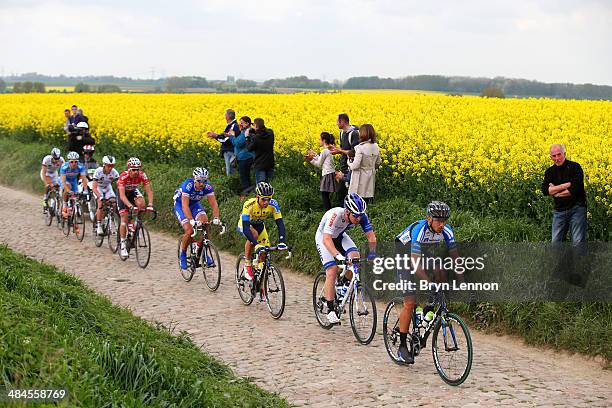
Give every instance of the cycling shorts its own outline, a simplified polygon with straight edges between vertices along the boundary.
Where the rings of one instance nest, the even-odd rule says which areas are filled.
[[[317,232],[315,239],[317,250],[324,268],[326,269],[337,264],[334,257],[325,246],[323,242],[323,233]],[[355,244],[348,234],[342,233],[336,238],[332,238],[335,248],[344,256],[349,253],[358,250]]]
[[[174,212],[176,217],[181,225],[182,225],[188,222],[188,218],[185,215],[183,211],[182,204],[177,202],[174,207]],[[198,215],[202,214],[206,215],[206,211],[201,205],[199,201],[197,201],[189,205],[189,208],[191,212],[193,219],[197,219]]]
[[[257,240],[258,244],[264,245],[265,246],[269,246],[270,244],[269,237],[267,231],[263,222],[259,223],[250,223],[250,226],[253,227],[258,234]],[[237,231],[241,234],[246,237],[243,232],[241,223],[237,228]]]
[[[40,175],[41,180],[46,183],[46,181],[45,177],[49,177],[51,180],[53,185],[57,186],[60,185],[60,180],[59,176],[57,172],[53,173],[47,173],[41,170]]]
[[[94,191],[94,195],[98,198],[102,199],[103,200],[116,199],[116,196],[113,190],[112,186],[109,185],[109,186],[105,188],[101,188],[99,185],[96,191]]]
[[[126,191],[125,193],[128,200],[132,205],[135,205],[135,199],[138,197],[142,197],[142,195],[138,189],[136,189],[132,191]],[[117,199],[118,202],[119,214],[122,215],[128,214],[129,210],[127,204],[126,206],[122,199]]]

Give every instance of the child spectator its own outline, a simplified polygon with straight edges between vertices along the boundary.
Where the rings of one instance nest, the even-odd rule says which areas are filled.
[[[323,204],[326,211],[332,208],[330,197],[331,193],[335,193],[338,192],[338,185],[335,176],[335,167],[332,153],[329,149],[335,147],[334,142],[335,144],[334,136],[327,132],[322,132],[320,136],[320,143],[323,148],[320,154],[317,155],[314,151],[310,150],[305,154],[305,160],[322,169],[322,175],[320,184],[320,188]]]

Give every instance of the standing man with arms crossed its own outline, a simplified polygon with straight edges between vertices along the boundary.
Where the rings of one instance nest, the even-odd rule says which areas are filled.
[[[339,160],[340,166],[340,171],[336,173],[336,178],[339,183],[338,198],[339,206],[343,206],[344,200],[348,193],[348,185],[350,182],[350,171],[348,161],[355,156],[355,147],[360,143],[359,130],[356,126],[350,125],[349,118],[345,112],[338,115],[337,122],[338,128],[341,129],[339,142],[340,146],[339,148],[329,149],[335,154],[340,154],[341,156]]]

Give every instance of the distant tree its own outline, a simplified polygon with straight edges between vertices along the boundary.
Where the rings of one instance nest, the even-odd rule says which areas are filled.
[[[166,79],[166,89],[170,92],[174,92],[182,89],[191,88],[209,88],[210,86],[209,82],[205,78],[201,77],[170,77]]]
[[[24,81],[22,85],[22,92],[25,93],[31,93],[33,89],[33,83],[30,81]]]
[[[98,94],[99,93],[121,93],[121,89],[119,86],[115,85],[100,85],[97,89]]]
[[[2,93],[6,91],[6,82],[0,78],[0,93]]]
[[[45,93],[46,91],[45,84],[42,82],[33,82],[33,85],[32,92],[39,93]]]
[[[87,93],[91,91],[91,87],[89,85],[82,82],[80,82],[75,85],[74,90],[75,93]]]
[[[23,87],[21,82],[15,82],[12,89],[14,93],[22,93],[23,91]]]
[[[252,80],[241,79],[237,79],[235,83],[238,88],[252,88],[257,87],[257,82]]]
[[[504,92],[501,88],[493,87],[486,87],[488,88],[484,88],[481,92],[481,97],[496,98],[505,98]]]

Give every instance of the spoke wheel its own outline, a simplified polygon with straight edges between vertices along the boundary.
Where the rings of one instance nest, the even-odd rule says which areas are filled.
[[[148,231],[145,226],[141,224],[134,242],[135,249],[137,261],[138,265],[143,269],[147,267],[150,261],[151,249],[150,235]]]
[[[468,327],[460,317],[452,313],[448,313],[443,317],[438,318],[435,324],[432,342],[432,353],[434,364],[439,375],[446,383],[453,386],[457,386],[463,383],[467,378],[471,369],[473,354],[471,338]]]
[[[331,329],[332,325],[327,319],[327,315],[329,311],[327,305],[325,294],[325,287],[326,273],[323,271],[318,274],[315,279],[313,286],[313,306],[316,318],[319,325],[325,329]]]
[[[273,318],[278,319],[282,316],[285,306],[285,291],[284,280],[280,269],[271,263],[270,263],[265,276],[263,284],[267,306]]]
[[[386,350],[390,358],[397,364],[403,364],[399,359],[397,354],[400,343],[400,338],[399,319],[400,313],[403,307],[403,298],[394,298],[387,306],[383,318],[383,338]],[[409,334],[412,330],[412,327],[409,328]],[[409,325],[412,326],[412,320]]]
[[[74,208],[70,209],[69,210],[69,216],[65,218],[63,215],[63,208],[62,211],[61,220],[61,224],[62,230],[65,236],[69,236],[71,229],[72,229],[73,217]]]
[[[215,291],[219,288],[221,279],[221,263],[219,254],[217,249],[212,242],[208,241],[206,245],[203,246],[200,262],[202,269],[204,278],[207,288],[211,291]],[[208,266],[207,257],[212,260],[212,265]]]
[[[181,244],[182,238],[179,238],[177,248],[177,261],[179,270],[183,279],[187,282],[191,281],[196,271],[195,269],[195,265],[193,265],[192,255],[191,248],[191,244],[188,245],[186,250],[187,260],[187,269],[184,270],[180,268],[180,260]]]
[[[43,207],[46,209],[44,216],[45,225],[50,226],[53,222],[54,215],[55,199],[55,194],[51,193],[50,193],[47,199],[47,206]]]
[[[377,314],[376,303],[366,286],[361,283],[356,283],[349,300],[349,315],[352,330],[358,342],[365,345],[370,343],[373,339],[376,331],[377,323]]]
[[[108,223],[105,232],[108,236],[108,244],[109,248],[112,253],[116,253],[119,247],[120,239],[119,233],[120,217],[116,212],[112,212],[108,219]]]
[[[246,259],[243,253],[238,258],[236,264],[235,277],[235,281],[238,292],[240,297],[242,301],[245,305],[249,305],[253,302],[254,294],[252,290],[252,286],[253,282],[246,279],[244,275],[246,273],[244,267]]]
[[[83,206],[76,204],[74,210],[73,227],[75,235],[79,241],[83,240],[85,232],[85,219],[82,210]]]

